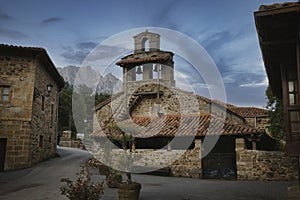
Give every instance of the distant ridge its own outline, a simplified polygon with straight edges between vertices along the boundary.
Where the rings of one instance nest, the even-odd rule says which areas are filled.
[[[96,89],[97,94],[98,93],[106,93],[111,94],[121,90],[122,86],[122,82],[116,77],[113,74],[109,73],[104,76],[102,76],[99,72],[94,70],[89,66],[80,67],[71,65],[61,68],[57,68],[58,71],[64,79],[67,82],[71,85],[74,85],[77,73],[78,73],[80,69],[80,76],[77,77],[76,83],[80,85],[85,85],[90,88]]]

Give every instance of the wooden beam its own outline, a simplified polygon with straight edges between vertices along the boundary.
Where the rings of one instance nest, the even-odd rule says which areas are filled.
[[[296,13],[300,11],[300,7],[297,5],[291,5],[293,6],[278,8],[262,10],[254,12],[254,16],[257,17],[270,16],[283,13],[294,12]]]
[[[273,41],[261,41],[261,44],[264,45],[269,45],[267,46],[274,45],[283,45],[294,44],[296,43],[296,39],[291,39],[287,40]]]

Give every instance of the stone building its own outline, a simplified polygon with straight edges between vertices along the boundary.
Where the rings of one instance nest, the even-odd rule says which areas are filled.
[[[114,132],[109,128],[111,123],[124,127],[137,130],[135,135],[135,140],[132,145],[135,154],[149,153],[150,157],[134,164],[142,166],[151,163],[152,167],[158,167],[173,156],[182,151],[186,151],[180,159],[174,161],[169,167],[170,173],[176,176],[235,179],[259,179],[259,175],[248,176],[252,171],[245,172],[244,164],[248,165],[254,161],[255,156],[248,158],[249,153],[254,155],[257,150],[271,150],[270,145],[273,141],[265,131],[265,110],[256,108],[239,108],[216,100],[212,100],[177,88],[175,83],[173,53],[160,50],[160,38],[158,34],[146,31],[134,36],[135,53],[125,56],[115,64],[123,68],[123,91],[114,95],[110,98],[96,106],[96,115],[101,128],[92,133],[95,142],[94,149],[96,157],[102,158],[103,138],[116,136]],[[205,137],[213,137],[213,135],[220,135],[219,140],[209,154],[201,159],[198,155],[203,155],[208,147],[204,143]],[[276,175],[268,179],[279,180],[285,179]],[[187,141],[191,142],[185,149],[181,146]],[[264,153],[259,159],[269,159]],[[259,174],[266,174],[266,166]],[[158,159],[161,153],[168,156]],[[148,40],[149,48],[145,45]],[[295,178],[294,173],[290,176]],[[248,153],[244,157],[244,152]]]
[[[64,85],[64,80],[59,74],[45,49],[40,48],[13,46],[0,44],[0,97],[1,95],[0,105],[0,171],[17,169],[27,167],[46,159],[50,158],[56,151],[57,122],[58,94]]]

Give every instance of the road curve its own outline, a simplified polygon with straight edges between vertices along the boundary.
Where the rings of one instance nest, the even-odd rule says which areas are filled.
[[[48,199],[63,200],[68,199],[60,194],[60,185],[61,187],[60,179],[68,177],[69,178],[75,178],[77,173],[80,171],[80,165],[87,161],[91,156],[88,152],[83,150],[63,147],[58,147],[57,152],[59,153],[60,157],[49,160],[38,164],[30,168],[20,170],[5,172],[0,172],[0,200],[20,200],[18,199],[27,200],[44,200]]]

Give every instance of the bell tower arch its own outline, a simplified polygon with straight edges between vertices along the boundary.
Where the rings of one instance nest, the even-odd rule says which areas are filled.
[[[138,53],[150,51],[159,51],[160,47],[160,34],[150,32],[147,30],[143,32],[134,36],[134,53]]]

